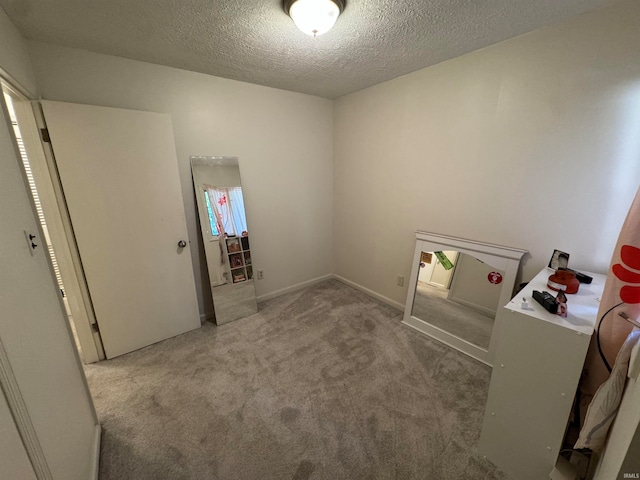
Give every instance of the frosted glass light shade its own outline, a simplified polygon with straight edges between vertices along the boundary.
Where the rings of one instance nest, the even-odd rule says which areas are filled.
[[[337,2],[333,0],[295,0],[292,2],[285,2],[285,9],[299,29],[303,32],[311,36],[317,36],[327,32],[333,27],[344,6],[344,2]]]

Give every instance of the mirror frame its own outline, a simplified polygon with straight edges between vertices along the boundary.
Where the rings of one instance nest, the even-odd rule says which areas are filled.
[[[502,307],[511,300],[521,259],[528,251],[521,249],[508,247],[428,232],[416,231],[416,243],[410,280],[402,323],[492,367],[496,347],[499,341],[504,309]],[[482,348],[412,315],[413,306],[418,278],[421,252],[431,252],[444,250],[454,250],[474,256],[489,265],[505,272],[500,293],[498,306],[488,350]]]

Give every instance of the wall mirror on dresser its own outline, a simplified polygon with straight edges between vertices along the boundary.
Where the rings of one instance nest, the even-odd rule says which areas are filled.
[[[196,201],[210,282],[216,321],[218,325],[251,315],[257,312],[249,230],[246,219],[238,159],[234,157],[192,156],[190,158]]]
[[[416,232],[416,246],[413,260],[411,277],[403,321],[405,324],[491,366],[499,332],[501,307],[507,304],[511,298],[520,261],[526,250],[501,246],[425,232]]]

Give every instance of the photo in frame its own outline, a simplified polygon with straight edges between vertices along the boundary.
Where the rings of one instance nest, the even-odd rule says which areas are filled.
[[[559,250],[555,249],[549,263],[548,267],[557,270],[560,268],[568,268],[569,258],[569,253],[563,252]]]

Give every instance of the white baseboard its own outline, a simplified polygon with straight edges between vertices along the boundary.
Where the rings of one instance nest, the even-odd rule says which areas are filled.
[[[404,305],[365,287],[345,278],[335,274],[327,274],[302,282],[262,295],[256,297],[257,302],[260,303],[280,296],[285,294],[294,292],[330,279],[335,279],[368,295],[402,312],[404,311]],[[200,314],[200,321],[214,319],[214,314]]]
[[[401,312],[404,312],[404,305],[365,287],[347,279],[338,275],[332,274],[333,278],[366,294],[390,306],[395,308]]]
[[[290,293],[321,282],[334,278],[334,274],[327,274],[310,280],[298,283],[288,287],[283,288],[267,294],[261,295],[257,297],[257,302],[260,303],[277,297],[285,294]]]
[[[92,478],[95,480],[98,480],[99,472],[99,465],[101,445],[101,425],[97,423],[95,432],[94,443],[94,449],[92,461],[92,470],[94,473]]]

